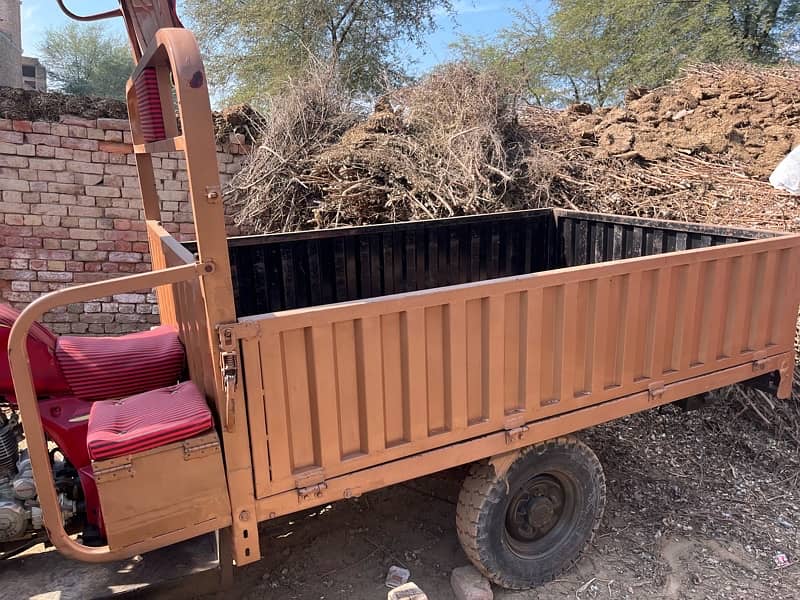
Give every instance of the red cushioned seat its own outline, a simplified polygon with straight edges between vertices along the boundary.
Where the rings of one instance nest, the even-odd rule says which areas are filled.
[[[115,337],[93,337],[63,336],[57,339],[56,356],[63,373],[75,395],[84,400],[103,400],[124,397],[176,383],[182,374],[184,363],[184,350],[174,327],[163,326],[147,331]]]
[[[212,428],[212,416],[203,394],[190,380],[176,385],[155,390],[122,399],[96,402],[92,405],[88,424],[87,445],[88,453],[93,460],[107,459],[147,450],[189,438]]]

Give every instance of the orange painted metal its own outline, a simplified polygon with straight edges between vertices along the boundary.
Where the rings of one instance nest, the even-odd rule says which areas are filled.
[[[280,312],[242,319],[233,329],[244,340],[245,382],[248,398],[256,494],[261,499],[302,486],[309,481],[321,481],[475,437],[518,427],[639,393],[660,395],[664,386],[792,351],[798,303],[796,264],[800,257],[796,235],[577,267],[347,303]],[[784,371],[780,394],[787,396],[791,375]]]

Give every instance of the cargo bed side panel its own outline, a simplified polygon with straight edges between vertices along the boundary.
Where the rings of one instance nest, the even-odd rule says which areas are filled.
[[[790,236],[566,269],[345,304],[290,311],[241,320],[258,334],[243,344],[257,495],[262,497],[412,454],[646,390],[658,395],[659,386],[792,350],[798,305],[796,270],[799,237]]]

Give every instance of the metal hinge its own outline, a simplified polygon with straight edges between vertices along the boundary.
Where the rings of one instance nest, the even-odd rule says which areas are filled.
[[[665,388],[664,387],[664,383],[661,381],[651,383],[648,387],[649,401],[656,402],[661,400],[663,396]]]
[[[134,475],[134,470],[131,462],[125,462],[120,464],[115,464],[106,468],[99,469],[95,467],[93,471],[94,478],[97,483],[104,483],[110,481],[126,478],[132,478]]]
[[[220,446],[217,440],[198,444],[197,441],[189,439],[183,443],[183,450],[184,460],[188,461],[189,460],[201,458],[211,454],[215,454],[220,452]]]
[[[327,488],[324,471],[322,468],[314,468],[298,476],[295,482],[299,500],[303,500],[312,497],[320,497]]]
[[[321,497],[323,493],[327,488],[327,485],[324,481],[314,485],[297,488],[299,500],[304,500],[310,497]]]
[[[753,371],[758,373],[763,372],[766,368],[767,359],[765,351],[760,351],[755,353],[752,363],[752,367]]]
[[[523,439],[525,433],[529,430],[529,426],[525,425],[505,430],[505,435],[506,443],[510,444],[515,441],[519,441]]]

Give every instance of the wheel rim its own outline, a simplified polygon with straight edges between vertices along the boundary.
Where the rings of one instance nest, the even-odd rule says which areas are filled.
[[[519,485],[509,497],[506,512],[504,535],[507,544],[515,554],[525,559],[537,559],[554,551],[561,541],[565,539],[574,528],[577,514],[576,487],[573,481],[562,473],[544,473],[538,474]]]

